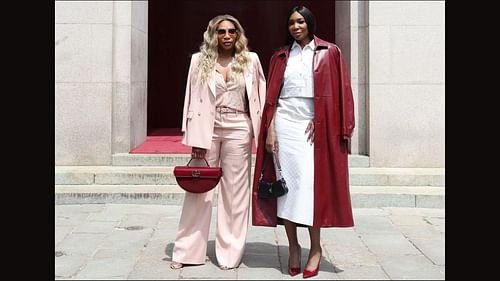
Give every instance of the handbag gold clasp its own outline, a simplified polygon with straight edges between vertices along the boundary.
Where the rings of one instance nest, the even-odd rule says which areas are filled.
[[[195,170],[193,171],[192,172],[192,177],[199,177],[200,175],[200,171],[199,170]]]

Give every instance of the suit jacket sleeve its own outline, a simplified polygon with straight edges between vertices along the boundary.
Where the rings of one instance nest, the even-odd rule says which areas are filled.
[[[266,92],[266,82],[261,63],[258,57],[257,56],[256,60],[258,71],[258,80],[259,98],[259,102],[261,110],[261,113],[265,102]]]
[[[265,77],[263,73],[263,69],[259,58],[257,54],[255,56],[255,67],[258,74],[258,80],[257,78],[258,88],[259,112],[261,118],[260,120],[262,121],[263,112],[266,96],[266,81]],[[261,132],[256,132],[255,136],[256,134],[255,141],[257,147],[259,142],[258,133],[260,133]],[[260,126],[260,121],[259,124]]]
[[[195,59],[195,55],[192,55],[190,63],[186,85],[185,95],[184,102],[183,110],[182,127],[182,132],[185,132],[186,130],[187,115],[190,103],[191,97],[191,86],[192,72]]]
[[[341,115],[341,134],[344,140],[348,140],[352,135],[353,130],[355,126],[355,121],[354,104],[351,86],[347,67],[344,59],[339,48],[337,48],[339,57],[339,61],[338,65],[339,69],[339,82]]]

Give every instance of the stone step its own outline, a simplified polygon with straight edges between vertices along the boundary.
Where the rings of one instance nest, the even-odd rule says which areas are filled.
[[[176,181],[173,175],[173,167],[151,166],[56,166],[55,171],[55,184],[62,185],[171,185],[175,185]],[[368,186],[445,186],[445,176],[443,168],[349,168],[349,181],[351,185]]]
[[[158,204],[181,205],[183,202],[185,191],[176,185],[55,185],[56,204],[118,203],[123,204],[133,203],[140,204]],[[354,185],[350,187],[352,204],[353,208],[405,207],[430,208],[445,208],[445,187],[419,186],[356,186]],[[215,206],[217,203],[218,188],[216,188],[213,203]]]
[[[117,153],[112,156],[112,165],[115,166],[171,166],[184,165],[188,162],[190,158],[190,154],[137,154],[121,153]],[[349,155],[348,160],[350,167],[369,167],[369,157],[364,155]],[[252,166],[255,162],[255,155],[252,155]]]

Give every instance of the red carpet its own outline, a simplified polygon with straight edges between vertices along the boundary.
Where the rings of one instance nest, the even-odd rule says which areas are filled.
[[[181,142],[182,138],[182,133],[180,128],[164,128],[162,129],[156,129],[149,134],[146,138],[146,141],[142,144],[135,148],[130,151],[131,154],[189,154],[191,151],[191,147],[183,145]],[[254,143],[252,146],[252,154],[256,154],[256,148]]]

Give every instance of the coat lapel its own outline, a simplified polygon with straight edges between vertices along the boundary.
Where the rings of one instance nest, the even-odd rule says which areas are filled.
[[[252,85],[253,79],[252,80],[253,73],[249,70],[245,70],[244,73],[245,84],[246,86],[247,98],[248,96],[249,100],[252,95],[253,89]]]
[[[215,86],[215,78],[216,80],[215,75],[216,75],[215,71],[215,67],[214,69],[211,76],[209,83],[209,88],[214,97],[216,97]]]
[[[320,61],[324,60],[324,58],[327,54],[327,52],[321,52],[321,50],[328,50],[328,46],[325,41],[315,36],[314,37],[315,44],[316,46],[314,51],[313,62],[313,70],[314,72],[318,72],[319,64]]]

